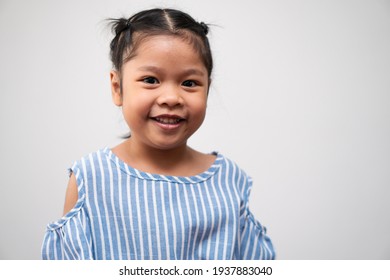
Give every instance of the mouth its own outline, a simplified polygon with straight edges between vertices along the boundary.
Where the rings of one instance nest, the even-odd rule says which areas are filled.
[[[182,124],[185,120],[185,119],[177,115],[160,115],[150,118],[155,121],[158,126],[165,131],[177,131],[175,130],[182,126]]]
[[[185,120],[185,119],[179,116],[173,115],[159,115],[161,116],[152,117],[152,119],[159,123],[163,124],[172,125],[177,124]]]

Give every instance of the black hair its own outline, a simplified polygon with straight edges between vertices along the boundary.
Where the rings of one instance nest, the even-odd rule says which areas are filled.
[[[140,42],[145,38],[156,35],[171,35],[178,36],[190,43],[199,54],[208,72],[210,79],[213,66],[213,61],[209,42],[207,36],[209,28],[205,23],[196,21],[189,15],[181,11],[173,9],[151,9],[139,12],[128,18],[110,19],[112,26],[112,30],[115,35],[110,44],[110,57],[114,68],[121,73],[121,69],[124,63],[131,59],[134,55]]]

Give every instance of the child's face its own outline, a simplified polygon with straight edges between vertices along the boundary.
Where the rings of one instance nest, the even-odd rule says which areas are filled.
[[[117,72],[111,71],[111,80],[114,104],[122,107],[124,117],[131,131],[131,140],[155,148],[165,150],[177,148],[186,145],[187,140],[201,125],[205,116],[209,82],[208,73],[199,55],[192,46],[178,37],[161,35],[148,38],[139,45],[133,58],[124,64],[122,68],[122,92],[120,92],[120,79]]]

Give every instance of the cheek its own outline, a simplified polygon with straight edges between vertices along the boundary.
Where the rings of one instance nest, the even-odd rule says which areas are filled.
[[[123,98],[123,113],[127,115],[132,115],[135,117],[144,117],[148,114],[153,102],[145,95],[145,97],[141,95],[131,95],[129,94]]]
[[[205,117],[207,104],[207,99],[205,98],[203,99],[198,99],[193,101],[192,106],[192,110],[194,114],[199,121],[203,121],[204,117]]]
[[[144,113],[141,107],[140,106],[136,106],[132,105],[135,103],[124,103],[122,107],[122,112],[123,118],[127,124],[131,131],[132,130],[137,130],[139,126],[143,124]]]
[[[196,101],[197,107],[200,109],[198,110],[202,110],[205,111],[207,106],[207,94],[205,93],[200,99],[199,97],[197,103]]]

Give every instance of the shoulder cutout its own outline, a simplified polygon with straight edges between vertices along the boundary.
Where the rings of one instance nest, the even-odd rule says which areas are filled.
[[[66,192],[66,194],[64,206],[64,210],[63,215],[64,215],[70,211],[76,205],[78,198],[78,188],[75,175],[72,173],[69,180]]]

